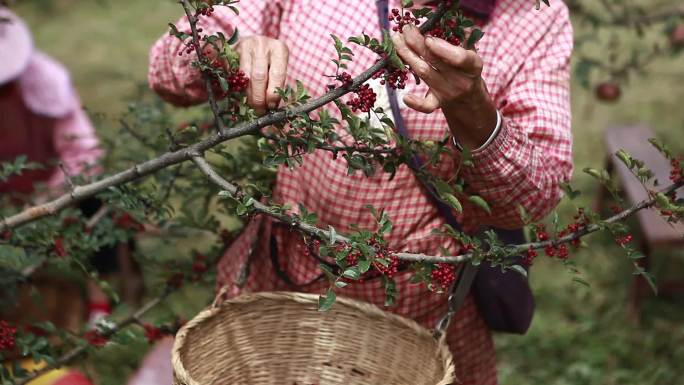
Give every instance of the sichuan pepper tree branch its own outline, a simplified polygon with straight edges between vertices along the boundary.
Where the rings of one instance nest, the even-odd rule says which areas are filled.
[[[321,239],[327,239],[334,238],[334,243],[351,243],[350,239],[337,233],[332,238],[330,231],[305,223],[295,217],[285,214],[250,197],[243,192],[235,185],[221,177],[201,155],[197,154],[192,159],[199,169],[209,180],[228,192],[239,201],[251,198],[253,207],[256,211],[288,224],[311,236]],[[530,249],[543,249],[549,246],[555,247],[561,244],[569,243],[582,237],[602,229],[602,225],[618,222],[632,215],[640,210],[650,207],[657,201],[655,193],[651,197],[602,221],[598,224],[592,224],[582,228],[578,231],[556,239],[544,241],[505,246],[509,256],[519,255]],[[472,252],[455,256],[433,256],[424,254],[408,253],[395,253],[399,259],[413,262],[446,263],[454,264],[472,260],[477,256],[485,258],[494,256],[486,252]],[[668,195],[684,185],[684,183],[675,183],[657,193]]]
[[[78,201],[94,196],[112,187],[124,184],[150,175],[165,168],[191,159],[194,154],[202,153],[226,141],[244,136],[257,134],[262,128],[276,124],[295,116],[313,111],[333,101],[354,90],[368,80],[379,70],[388,65],[388,58],[383,58],[351,81],[351,85],[336,88],[327,92],[318,98],[306,103],[274,112],[230,128],[225,128],[203,140],[182,149],[167,152],[156,158],[138,164],[128,169],[89,184],[74,187],[72,191],[44,204],[31,207],[18,213],[0,220],[0,231],[4,231],[54,214]],[[446,10],[445,4],[441,3],[433,15],[419,28],[422,33],[430,29],[443,15]],[[198,36],[193,36],[193,39],[199,40]]]

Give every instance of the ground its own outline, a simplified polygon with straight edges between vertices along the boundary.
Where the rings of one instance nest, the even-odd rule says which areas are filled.
[[[684,312],[682,299],[652,298],[646,304],[642,326],[628,322],[626,304],[631,271],[626,259],[608,238],[595,237],[587,240],[590,246],[577,254],[576,262],[588,287],[573,282],[574,275],[555,262],[540,258],[533,268],[531,278],[538,305],[534,323],[526,337],[502,335],[496,337],[501,385],[548,384],[651,384],[672,385],[681,384],[684,376]],[[74,0],[44,1],[24,2],[17,11],[28,20],[34,33],[37,46],[60,60],[70,69],[84,104],[97,119],[99,133],[104,137],[111,136],[118,117],[146,78],[147,52],[154,40],[166,31],[166,24],[177,19],[182,10],[175,2],[159,0],[104,0],[88,2]],[[663,138],[681,150],[684,146],[674,141],[684,133],[684,114],[680,105],[684,95],[681,61],[663,60],[650,67],[647,77],[633,79],[625,89],[623,99],[615,105],[605,105],[597,102],[590,93],[573,82],[574,147],[575,167],[574,187],[584,190],[578,204],[591,204],[595,191],[593,184],[581,171],[586,166],[600,167],[604,156],[600,132],[608,125],[639,122],[646,122]],[[102,384],[120,384],[147,347],[139,344],[128,348],[108,348],[107,354],[101,354],[95,368]],[[658,253],[655,274],[662,279],[667,274],[684,277],[683,254],[664,250]],[[175,298],[169,307],[179,309],[191,316],[211,294],[207,291],[190,289]],[[559,207],[560,213],[573,211],[572,205],[565,204]]]

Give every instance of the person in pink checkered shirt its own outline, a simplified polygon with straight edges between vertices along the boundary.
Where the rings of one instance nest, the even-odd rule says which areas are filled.
[[[399,96],[400,111],[411,138],[419,140],[439,140],[448,132],[455,138],[451,153],[433,173],[444,180],[454,175],[460,155],[459,145],[471,147],[474,166],[460,171],[471,191],[483,197],[491,206],[490,214],[465,201],[459,220],[465,230],[475,230],[485,225],[514,230],[522,225],[518,207],[523,207],[535,220],[543,217],[556,205],[562,194],[560,186],[572,173],[569,86],[569,61],[573,46],[573,34],[566,5],[558,0],[539,10],[528,0],[461,0],[461,5],[480,19],[485,34],[475,51],[467,51],[435,38],[424,38],[412,27],[393,37],[399,55],[424,81],[408,83]],[[262,114],[279,106],[275,88],[302,80],[314,97],[322,95],[329,80],[323,75],[333,73],[335,52],[329,34],[346,37],[364,33],[380,38],[376,0],[255,0],[240,2],[240,16],[218,6],[214,14],[199,21],[204,33],[239,31],[240,68],[249,75],[248,103]],[[279,168],[272,199],[296,208],[299,203],[318,216],[318,224],[345,233],[354,224],[370,229],[375,221],[364,206],[370,204],[386,212],[395,225],[388,239],[390,248],[439,255],[444,248],[454,255],[459,251],[455,241],[436,237],[431,232],[446,223],[409,168],[401,166],[394,177],[381,173],[372,176],[348,175],[345,159],[332,159],[330,153],[318,150],[305,158],[304,165],[295,169]],[[232,296],[244,291],[293,290],[322,293],[328,284],[320,278],[319,261],[306,255],[300,235],[257,215],[228,250],[218,267],[218,286],[233,286],[255,237],[261,237],[250,263],[252,273],[244,289],[233,289]],[[448,329],[447,340],[454,355],[459,383],[465,385],[497,383],[495,351],[491,335],[470,294]],[[150,50],[149,85],[164,99],[181,107],[204,102],[207,98],[200,73],[190,65],[193,55],[177,55],[185,48],[177,38],[167,35],[159,39]],[[431,328],[446,309],[446,298],[409,281],[409,271],[395,276],[400,298],[389,310]],[[384,292],[378,279],[346,286],[337,293],[383,306]],[[348,71],[354,76],[372,65],[378,57],[368,50],[358,48]],[[389,110],[388,98],[383,85],[370,81],[380,107]],[[190,28],[184,17],[176,24],[181,31]],[[282,280],[276,266],[286,273],[290,282]],[[390,8],[399,8],[401,0],[390,0]]]

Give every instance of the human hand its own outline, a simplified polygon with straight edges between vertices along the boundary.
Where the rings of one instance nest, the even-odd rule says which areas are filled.
[[[239,64],[240,68],[250,80],[249,86],[247,90],[247,104],[256,110],[257,114],[261,115],[270,109],[275,109],[278,105],[280,98],[275,89],[284,87],[286,79],[289,52],[287,47],[282,41],[263,36],[251,36],[243,39],[237,43],[235,48],[240,57]]]
[[[415,26],[406,26],[400,34],[396,34],[392,37],[397,53],[416,75],[428,85],[429,91],[424,97],[416,95],[406,95],[403,100],[407,106],[421,112],[431,113],[440,108],[444,112],[450,127],[461,143],[475,149],[486,141],[496,125],[496,110],[482,78],[483,61],[477,52],[453,45],[442,39],[423,36]]]

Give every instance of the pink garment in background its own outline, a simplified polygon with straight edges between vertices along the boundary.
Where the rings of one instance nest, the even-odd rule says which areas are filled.
[[[34,51],[27,67],[17,79],[0,87],[0,161],[11,161],[21,155],[26,155],[28,160],[46,165],[44,169],[28,171],[5,182],[0,182],[0,193],[31,193],[35,183],[44,183],[51,189],[62,187],[66,176],[57,165],[61,161],[70,175],[75,176],[85,171],[89,165],[94,165],[102,152],[98,147],[98,141],[91,123],[82,108],[67,71],[64,67],[43,53]]]
[[[157,342],[145,358],[141,364],[140,369],[134,376],[129,379],[127,385],[171,385],[173,381],[173,371],[171,361],[171,352],[174,339],[169,337]]]

